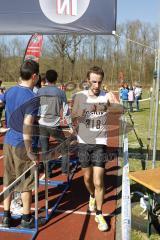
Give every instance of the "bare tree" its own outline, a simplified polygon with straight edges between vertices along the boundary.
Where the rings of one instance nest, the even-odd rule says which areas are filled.
[[[138,21],[128,22],[117,26],[117,32],[120,37],[106,36],[93,36],[89,35],[81,36],[75,34],[69,35],[57,35],[44,37],[45,41],[43,48],[43,54],[40,60],[41,70],[43,72],[54,66],[59,73],[61,84],[68,80],[75,81],[83,80],[89,67],[93,64],[101,66],[105,72],[105,79],[107,86],[109,82],[108,79],[110,79],[110,83],[117,86],[117,78],[121,70],[124,74],[125,78],[131,82],[140,80],[143,85],[151,82],[154,68],[155,53],[154,49],[158,49],[158,26],[154,26]],[[0,77],[8,81],[13,81],[18,78],[19,72],[18,72],[25,49],[27,43],[24,43],[24,38],[15,37],[17,38],[4,37],[0,36]]]
[[[68,58],[71,64],[71,72],[70,81],[73,81],[74,79],[75,69],[75,65],[77,57],[77,53],[78,53],[79,46],[81,42],[84,37],[85,36],[80,35],[72,34],[70,38],[69,37],[67,52],[66,50]]]
[[[60,81],[63,85],[64,81],[64,77],[65,63],[65,59],[67,55],[67,51],[69,43],[68,42],[68,36],[66,35],[53,35],[48,37],[50,42],[53,44],[52,48],[54,52],[55,49],[55,51],[60,57],[61,73]]]

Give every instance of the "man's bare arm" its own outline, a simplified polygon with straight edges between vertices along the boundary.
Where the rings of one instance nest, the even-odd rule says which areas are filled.
[[[5,105],[3,101],[1,99],[0,101],[0,107],[3,107]]]
[[[74,99],[74,101],[72,109],[72,119],[74,120],[78,119],[78,118],[83,116],[84,112],[84,111],[80,105],[80,96],[78,95],[76,95]]]
[[[24,119],[23,130],[23,137],[25,146],[27,153],[28,156],[31,160],[36,162],[37,160],[37,159],[36,155],[33,154],[32,149],[32,143],[33,129],[34,117],[31,115],[26,115]]]

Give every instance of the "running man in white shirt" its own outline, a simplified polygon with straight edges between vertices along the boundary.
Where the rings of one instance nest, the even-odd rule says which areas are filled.
[[[106,231],[108,227],[107,223],[102,214],[102,208],[104,196],[104,181],[103,183],[105,165],[106,161],[107,137],[107,128],[106,124],[109,111],[108,111],[112,104],[113,103],[118,103],[118,102],[112,93],[100,90],[101,88],[104,76],[104,72],[100,67],[94,66],[88,71],[87,76],[88,82],[90,86],[88,90],[82,91],[76,94],[74,101],[72,112],[72,115],[74,122],[77,118],[78,124],[78,130],[77,137],[79,145],[79,161],[80,161],[84,177],[84,180],[86,187],[90,194],[89,207],[89,211],[96,211],[95,221],[98,223],[98,229],[101,231]]]

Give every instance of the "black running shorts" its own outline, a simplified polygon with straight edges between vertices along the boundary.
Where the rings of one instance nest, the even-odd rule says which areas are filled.
[[[79,162],[81,163],[81,167],[83,168],[92,167],[97,166],[95,167],[100,167],[105,168],[107,150],[107,146],[106,145],[94,144],[83,144],[79,143],[78,145],[79,155]]]

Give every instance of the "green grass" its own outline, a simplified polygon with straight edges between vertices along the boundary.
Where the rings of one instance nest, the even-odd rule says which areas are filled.
[[[147,227],[147,212],[144,213],[140,215],[140,213],[141,213],[143,209],[140,207],[139,203],[135,205],[134,205],[132,209],[132,216],[138,216],[138,221],[136,218],[136,223],[134,223],[137,227],[137,230],[133,229],[131,235],[132,235],[131,239],[134,240],[147,240],[149,239],[147,233],[146,235]],[[150,240],[152,239],[153,240],[159,240],[160,238],[160,237],[152,227],[152,232],[155,232],[150,236]],[[142,229],[143,227],[143,232],[139,230],[138,229]],[[132,223],[133,225],[133,221]],[[134,220],[135,222],[135,219]]]
[[[7,89],[11,87],[16,85],[18,83],[14,82],[3,82],[2,86],[6,87]]]
[[[72,91],[67,91],[66,94],[68,100],[71,99],[72,93]]]
[[[148,135],[149,122],[150,110],[150,101],[143,101],[145,102],[140,102],[140,110],[141,111],[137,112],[136,111],[132,113],[132,118],[134,122],[134,127],[136,131],[138,136],[142,141],[145,149],[147,148],[148,140],[147,141]],[[138,149],[139,147],[137,140],[133,131],[134,130],[130,131],[129,132],[128,136],[129,140],[129,148]],[[153,139],[154,129],[154,112],[153,114],[152,120],[151,138],[151,146],[153,146]],[[157,140],[157,150],[159,150],[160,148],[160,132],[158,129]],[[143,93],[144,98],[148,98],[148,94],[146,91],[144,95]],[[129,123],[131,123],[130,119],[127,113],[126,114],[127,118]],[[159,120],[160,118],[160,110],[159,112]],[[153,106],[153,109],[155,109],[155,106]]]
[[[140,154],[140,150],[138,142],[133,131],[129,125],[129,128],[128,134],[129,146],[129,153],[134,153],[129,158],[129,167],[130,171],[142,170],[141,159],[144,160],[146,159],[146,152],[148,141],[147,139],[148,137],[149,118],[150,114],[150,101],[143,101],[145,102],[140,102],[140,111],[138,112],[134,111],[132,114],[132,118],[134,122],[134,127],[138,136],[142,141],[144,146],[142,154]],[[134,240],[145,240],[149,239],[146,233],[132,228],[131,239]],[[139,205],[138,203],[137,206],[133,209],[132,210],[132,215],[139,216],[139,215],[142,210]],[[153,114],[153,119],[151,133],[151,150],[153,147],[153,142],[154,136],[153,138],[154,130],[154,113]],[[150,240],[160,240],[160,236],[158,234],[152,233]],[[160,150],[160,130],[158,130],[157,139],[157,150]],[[147,161],[147,169],[151,169],[152,167],[152,154],[149,161]],[[149,96],[148,92],[146,90],[143,94],[143,99],[148,98]],[[131,122],[130,119],[127,113],[125,114],[126,116],[129,124],[130,126]],[[160,161],[156,161],[156,167],[160,167]],[[131,181],[131,188],[135,183]],[[153,107],[153,113],[155,109],[155,103]],[[160,110],[159,112],[159,120],[160,118]],[[133,187],[138,187],[138,184]],[[158,160],[160,160],[159,157],[158,155]],[[142,220],[142,225],[143,223],[143,218]]]
[[[3,82],[3,86],[6,87],[7,90],[9,88],[16,85],[18,83],[14,82]],[[67,91],[66,94],[68,100],[71,99],[72,93],[74,91]]]
[[[131,234],[131,240],[149,240],[147,239],[154,240],[160,240],[160,236],[156,234],[150,236],[150,238],[148,238],[147,234],[143,233],[139,231],[133,230]]]

